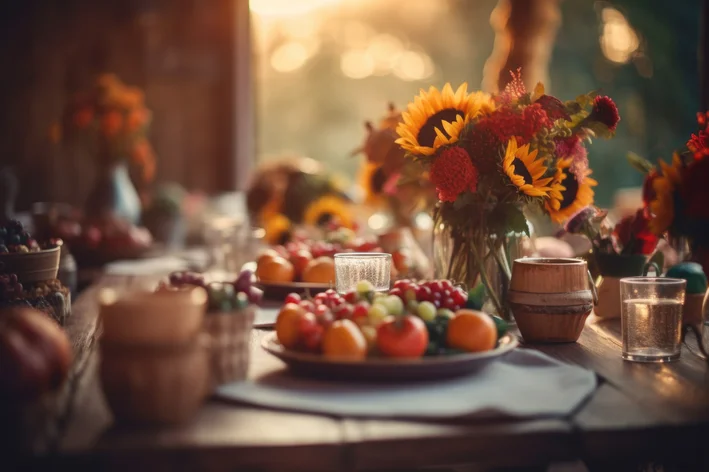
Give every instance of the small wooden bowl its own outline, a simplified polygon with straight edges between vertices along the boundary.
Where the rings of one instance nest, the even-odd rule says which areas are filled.
[[[520,332],[526,342],[560,343],[577,341],[584,327],[586,319],[592,310],[594,301],[593,287],[589,287],[590,279],[586,262],[579,259],[553,258],[525,258],[515,260],[508,299]]]
[[[146,291],[127,291],[122,293],[110,288],[102,289],[99,294],[100,318],[103,324],[102,340],[113,343],[148,344],[153,345],[185,343],[196,337],[201,330],[206,306],[207,295],[203,288],[196,287],[190,289],[171,291],[150,292]]]
[[[204,321],[205,330],[210,336],[210,364],[214,386],[246,379],[248,371],[250,356],[250,337],[256,310],[256,306],[250,306],[245,309],[237,312],[214,313],[206,315]]]
[[[61,247],[55,247],[55,248],[43,250],[37,252],[17,253],[6,253],[0,255],[0,272],[13,273],[17,275],[18,279],[21,283],[31,283],[56,279],[58,273]]]
[[[208,340],[198,336],[187,343],[158,345],[152,346],[105,342],[101,342],[101,379],[107,401],[117,422],[124,423],[151,424],[173,424],[185,422],[194,416],[209,392],[210,373]]]

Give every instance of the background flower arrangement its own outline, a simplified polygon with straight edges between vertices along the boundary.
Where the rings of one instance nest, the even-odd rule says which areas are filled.
[[[590,93],[565,102],[546,94],[542,84],[538,84],[532,93],[527,92],[519,72],[500,94],[490,95],[479,91],[468,93],[466,83],[454,91],[448,83],[440,91],[433,87],[421,92],[402,114],[402,122],[397,126],[398,143],[427,173],[439,199],[434,212],[435,228],[446,228],[452,243],[445,277],[474,286],[479,278],[485,286],[497,312],[504,315],[503,300],[491,285],[486,269],[487,262],[492,258],[507,275],[510,270],[504,251],[508,232],[529,233],[523,209],[534,207],[549,215],[554,222],[561,223],[581,209],[593,203],[593,187],[597,184],[591,177],[584,142],[595,136],[607,138],[612,137],[620,117],[612,99]]]
[[[646,174],[643,190],[643,201],[646,211],[651,215],[650,228],[655,235],[667,237],[671,241],[688,240],[691,246],[693,258],[702,264],[705,274],[709,272],[709,113],[697,113],[699,131],[691,136],[684,146],[674,153],[670,165],[660,159],[658,168],[646,160],[634,154],[628,155],[631,164]]]

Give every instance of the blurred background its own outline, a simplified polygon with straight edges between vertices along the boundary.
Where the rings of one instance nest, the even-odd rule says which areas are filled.
[[[362,159],[349,156],[365,139],[364,120],[379,120],[390,102],[402,109],[420,88],[467,81],[472,89],[482,86],[484,66],[493,49],[495,35],[490,19],[497,0],[141,0],[111,1],[70,0],[59,2],[37,0],[11,3],[0,20],[1,103],[0,130],[0,165],[12,165],[21,180],[19,208],[39,199],[83,204],[93,180],[92,160],[53,144],[50,131],[71,93],[86,87],[100,72],[114,72],[128,84],[142,88],[154,117],[150,135],[157,158],[157,182],[178,182],[189,190],[216,193],[245,187],[253,164],[289,154],[306,155],[322,162],[352,182]],[[617,189],[639,185],[642,177],[628,166],[624,157],[629,150],[649,158],[668,157],[694,127],[699,98],[697,50],[701,1],[621,0],[607,1],[567,0],[559,2],[558,28],[550,57],[547,89],[564,100],[594,88],[616,99],[622,117],[615,140],[598,142],[591,148],[590,161],[598,182],[597,204],[609,206]]]

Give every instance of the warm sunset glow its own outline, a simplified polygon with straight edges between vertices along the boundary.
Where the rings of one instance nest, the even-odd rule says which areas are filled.
[[[289,42],[277,48],[272,54],[270,60],[271,65],[277,72],[291,72],[296,70],[303,66],[310,56],[306,47],[302,43],[296,42]]]
[[[365,78],[373,74],[375,69],[375,59],[365,50],[352,49],[344,52],[341,57],[340,66],[343,74],[348,77],[354,79],[360,79]]]
[[[305,14],[323,7],[343,2],[343,0],[249,0],[249,5],[251,12],[260,16],[279,17],[286,17]]]
[[[413,51],[407,51],[400,55],[393,71],[396,76],[404,80],[410,81],[421,80],[430,77],[434,71],[434,66],[432,60],[427,54]]]

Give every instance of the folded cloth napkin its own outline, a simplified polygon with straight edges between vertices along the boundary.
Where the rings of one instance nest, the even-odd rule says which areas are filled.
[[[451,420],[459,418],[472,419],[525,419],[541,417],[561,417],[569,415],[596,388],[596,377],[592,371],[562,363],[540,352],[527,349],[518,349],[468,376],[451,379],[411,383],[354,383],[307,379],[295,376],[284,369],[277,369],[250,380],[224,385],[217,390],[217,398],[259,406],[343,417],[369,417],[399,419]]]

